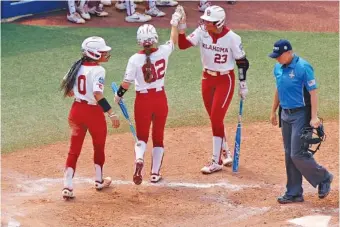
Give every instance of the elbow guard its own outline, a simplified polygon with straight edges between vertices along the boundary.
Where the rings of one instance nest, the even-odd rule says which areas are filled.
[[[247,58],[245,56],[244,58],[236,60],[236,63],[238,67],[238,70],[239,80],[242,81],[246,80],[246,73],[249,67],[249,62]]]

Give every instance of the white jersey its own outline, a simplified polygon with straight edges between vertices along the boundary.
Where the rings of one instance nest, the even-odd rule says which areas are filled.
[[[234,69],[235,61],[236,59],[240,59],[245,56],[241,41],[241,37],[232,31],[226,28],[225,27],[218,39],[214,41],[211,35],[207,32],[198,27],[194,32],[187,36],[187,40],[191,42],[193,46],[200,46],[201,60],[204,69],[208,69],[214,71],[223,72]]]
[[[127,65],[126,70],[124,77],[125,82],[133,83],[134,81],[136,91],[140,91],[148,89],[156,88],[161,89],[164,85],[164,78],[166,71],[168,63],[168,59],[170,55],[174,49],[174,44],[171,40],[162,45],[160,45],[157,50],[151,53],[150,57],[153,76],[154,78],[152,82],[150,83],[145,82],[144,75],[143,71],[145,70],[146,56],[143,51],[137,53],[130,57]]]
[[[80,68],[76,77],[76,80],[73,89],[74,95],[76,99],[86,100],[88,102],[93,104],[97,103],[93,93],[96,92],[104,92],[105,70],[102,66],[98,65],[90,65],[86,63],[80,67]]]

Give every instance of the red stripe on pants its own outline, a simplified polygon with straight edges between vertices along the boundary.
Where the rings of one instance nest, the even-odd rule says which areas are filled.
[[[99,165],[102,167],[105,161],[105,153],[104,153],[107,131],[107,126],[105,118],[103,111],[101,107],[97,105],[89,105],[85,103],[74,102],[70,111],[69,116],[69,124],[71,128],[72,132],[71,139],[71,143],[66,163],[66,168],[69,167],[76,169],[76,164],[82,148],[83,142],[88,129],[91,134],[94,152],[94,163]]]
[[[163,141],[164,139],[164,130],[168,113],[168,109],[167,98],[164,90],[156,92],[155,89],[149,89],[147,93],[136,93],[136,97],[135,101],[134,112],[136,127],[137,136],[138,140],[142,140],[147,144],[148,140],[151,121],[153,125],[152,128],[152,133],[153,147],[164,147]]]
[[[203,72],[202,81],[202,88],[201,86],[202,95],[205,107],[209,115],[211,123],[212,130],[213,132],[213,136],[224,137],[224,124],[223,122],[234,93],[235,82],[235,78],[234,71],[231,71],[228,75],[212,76],[205,72]]]

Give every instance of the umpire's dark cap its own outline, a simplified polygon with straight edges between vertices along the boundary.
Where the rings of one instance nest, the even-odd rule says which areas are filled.
[[[285,52],[292,50],[292,47],[289,41],[284,39],[281,39],[274,43],[273,52],[271,54],[267,55],[272,58],[278,58],[280,56]]]

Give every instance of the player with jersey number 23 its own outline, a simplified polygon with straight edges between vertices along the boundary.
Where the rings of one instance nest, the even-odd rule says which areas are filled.
[[[93,36],[84,40],[82,44],[82,58],[75,62],[64,78],[61,85],[61,89],[64,93],[64,97],[75,97],[74,102],[70,111],[68,120],[72,131],[71,141],[64,174],[64,188],[62,191],[62,195],[65,200],[74,198],[72,179],[75,173],[77,160],[80,154],[85,136],[88,130],[92,137],[94,153],[95,181],[95,189],[100,190],[111,185],[111,177],[103,178],[103,167],[105,160],[105,155],[104,151],[107,133],[107,126],[104,113],[106,113],[111,121],[113,127],[118,128],[120,123],[118,117],[113,111],[110,105],[103,95],[105,75],[105,70],[100,63],[109,61],[111,47],[107,46],[104,39],[100,37]]]
[[[172,15],[171,24],[178,27],[179,31],[178,43],[179,49],[186,49],[193,46],[200,46],[201,59],[203,70],[201,89],[203,99],[206,110],[210,118],[213,136],[213,150],[212,161],[201,169],[201,173],[209,174],[221,170],[223,165],[228,166],[232,164],[231,154],[227,144],[224,126],[224,119],[233,96],[235,83],[234,64],[238,65],[239,87],[239,94],[244,100],[248,92],[246,81],[246,73],[249,67],[249,63],[246,57],[245,51],[243,49],[240,36],[225,26],[225,19],[226,15],[223,8],[215,5],[206,8],[201,18],[201,25],[195,30],[187,38],[185,34],[186,22],[186,17],[184,9],[178,10]],[[222,154],[224,154],[224,158],[222,161]]]
[[[173,27],[171,32],[170,39],[164,44],[157,47],[158,39],[158,35],[154,26],[149,24],[144,24],[137,29],[137,43],[143,48],[139,52],[130,57],[123,80],[114,98],[117,104],[129,88],[131,83],[135,83],[136,97],[134,105],[134,115],[136,128],[136,132],[138,141],[135,145],[135,168],[133,178],[133,182],[138,185],[142,183],[143,178],[144,156],[148,140],[151,122],[152,124],[152,138],[153,144],[150,182],[155,183],[161,180],[160,168],[161,168],[164,152],[164,132],[168,111],[167,97],[164,88],[164,80],[168,64],[168,59],[170,55],[174,50],[174,46],[177,42],[177,28]]]

